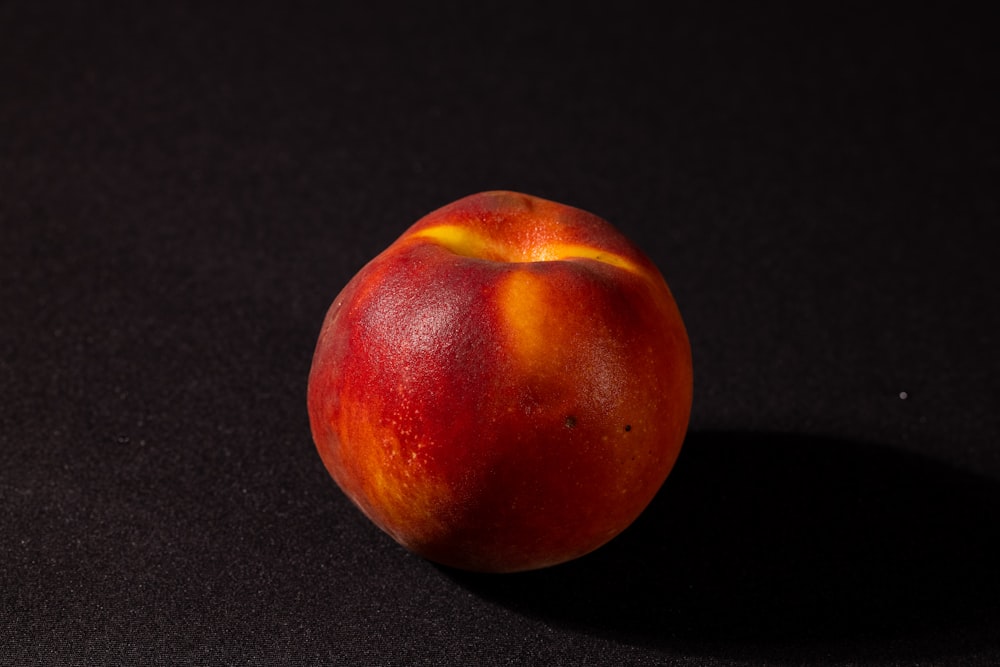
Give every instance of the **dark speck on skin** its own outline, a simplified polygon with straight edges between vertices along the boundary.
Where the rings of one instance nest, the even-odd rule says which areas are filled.
[[[565,426],[571,429],[576,426],[576,418],[571,415],[566,417],[565,422]]]
[[[625,425],[624,430],[627,432],[631,431],[631,425],[627,425],[629,424]]]

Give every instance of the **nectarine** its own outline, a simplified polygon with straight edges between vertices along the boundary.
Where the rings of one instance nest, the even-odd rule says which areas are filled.
[[[577,558],[603,545],[627,527],[652,500],[676,461],[686,432],[692,401],[692,359],[686,331],[670,290],[654,263],[606,221],[582,210],[524,194],[499,191],[471,195],[426,215],[360,271],[333,301],[320,332],[308,383],[308,410],[314,442],[328,470],[345,494],[379,527],[410,550],[440,564],[468,570],[507,572],[541,568]]]

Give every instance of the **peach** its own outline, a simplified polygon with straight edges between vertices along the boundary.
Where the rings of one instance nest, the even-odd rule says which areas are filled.
[[[671,292],[654,263],[605,220],[582,210],[524,194],[501,191],[471,195],[426,215],[359,271],[334,300],[320,331],[308,383],[308,410],[313,438],[324,464],[346,496],[378,526],[403,546],[434,562],[455,568],[489,572],[513,572],[555,565],[590,553],[619,534],[643,511],[667,478],[685,438],[692,401],[692,361],[687,333]]]

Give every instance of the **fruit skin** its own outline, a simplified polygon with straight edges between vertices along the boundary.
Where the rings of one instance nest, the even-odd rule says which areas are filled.
[[[332,302],[319,336],[308,383],[308,411],[314,440],[323,462],[341,489],[374,523],[412,552],[449,567],[486,572],[512,572],[546,567],[574,559],[596,549],[624,530],[650,502],[670,472],[685,437],[692,401],[691,347],[675,301],[655,265],[606,221],[585,211],[520,193],[495,190],[466,197],[426,215],[361,270]]]

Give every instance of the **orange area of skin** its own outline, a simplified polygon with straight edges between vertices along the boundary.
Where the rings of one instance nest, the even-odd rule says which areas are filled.
[[[635,263],[620,255],[582,244],[552,242],[536,244],[514,244],[456,225],[439,225],[415,232],[411,238],[427,239],[461,256],[516,263],[581,259],[588,259],[602,262],[638,274],[644,273]]]
[[[499,287],[497,301],[504,325],[503,329],[509,336],[518,360],[525,366],[537,367],[554,358],[552,341],[560,324],[553,319],[552,309],[547,302],[547,294],[551,289],[542,278],[528,271],[517,271],[510,274]]]
[[[444,483],[436,483],[425,468],[424,454],[425,448],[413,439],[411,430],[391,421],[388,427],[377,425],[377,414],[369,410],[371,403],[359,401],[346,409],[340,420],[340,434],[343,441],[352,443],[351,452],[355,454],[352,466],[358,468],[358,474],[352,475],[353,479],[363,480],[363,486],[352,494],[356,503],[378,524],[386,527],[397,540],[412,547],[423,541],[432,539],[443,530],[438,518],[442,509],[454,504],[453,491]],[[407,526],[408,534],[398,534],[391,529],[396,526]]]
[[[529,269],[511,271],[496,285],[495,302],[508,350],[524,377],[544,378],[556,387],[571,383],[573,392],[583,404],[609,406],[621,400],[626,375],[627,355],[600,316],[604,309],[600,300],[593,302],[596,312],[578,308],[566,308],[559,302],[566,297],[584,299],[588,298],[587,292],[574,289],[553,290],[552,277]],[[571,382],[571,376],[586,378],[585,382]],[[595,292],[588,297],[598,298]]]

